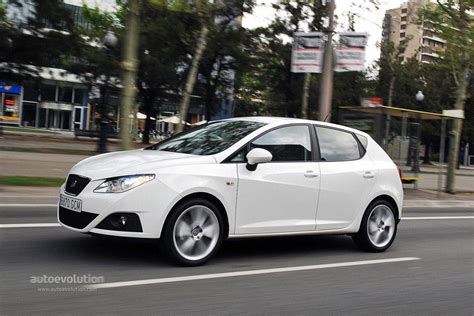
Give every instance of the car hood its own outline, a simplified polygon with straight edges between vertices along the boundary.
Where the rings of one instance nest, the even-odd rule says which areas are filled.
[[[87,177],[93,180],[101,179],[119,176],[144,173],[153,173],[157,170],[165,166],[211,163],[216,163],[215,159],[211,156],[202,156],[178,153],[153,150],[132,150],[130,151],[122,151],[98,155],[83,160],[74,166],[70,171],[71,174],[75,174]]]

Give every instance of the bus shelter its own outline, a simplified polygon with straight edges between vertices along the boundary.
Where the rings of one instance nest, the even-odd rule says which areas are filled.
[[[356,128],[370,134],[385,150],[403,172],[402,181],[405,183],[413,183],[417,189],[417,182],[420,178],[419,171],[419,151],[421,140],[421,122],[430,120],[441,121],[439,162],[438,171],[438,189],[442,192],[442,164],[445,159],[445,154],[446,128],[448,120],[464,119],[462,116],[445,113],[437,113],[380,105],[367,107],[361,106],[345,106],[339,107],[339,122],[344,125]],[[395,124],[397,128],[393,128]]]

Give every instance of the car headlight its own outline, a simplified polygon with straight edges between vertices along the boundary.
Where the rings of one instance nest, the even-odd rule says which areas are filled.
[[[100,193],[119,193],[127,191],[132,189],[154,179],[156,175],[152,174],[146,174],[142,175],[132,175],[112,178],[107,179],[98,186],[93,192]]]

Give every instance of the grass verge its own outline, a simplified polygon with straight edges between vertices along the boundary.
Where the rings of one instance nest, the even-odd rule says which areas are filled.
[[[39,177],[17,176],[0,176],[0,185],[15,186],[30,186],[53,187],[59,187],[66,181],[62,178],[53,178]]]

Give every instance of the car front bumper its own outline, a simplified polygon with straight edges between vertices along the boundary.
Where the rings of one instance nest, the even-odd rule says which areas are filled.
[[[57,211],[58,222],[63,226],[74,231],[85,233],[92,233],[115,236],[125,237],[148,238],[159,238],[161,234],[161,230],[167,215],[172,207],[180,198],[179,194],[168,187],[156,179],[128,191],[121,193],[96,193],[92,191],[104,180],[93,180],[76,196],[66,193],[64,184],[60,189],[60,194],[82,200],[82,209],[81,213],[62,208],[58,204]],[[111,229],[110,225],[104,225],[104,221],[109,215],[118,214],[136,214],[139,219],[141,231],[128,231],[125,229]],[[101,228],[97,228],[100,224]]]

